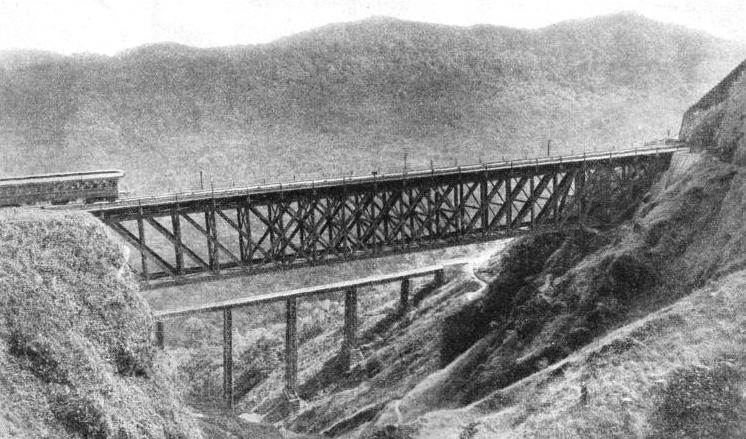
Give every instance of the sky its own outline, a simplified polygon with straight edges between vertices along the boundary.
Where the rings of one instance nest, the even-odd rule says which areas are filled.
[[[128,48],[150,43],[170,41],[200,47],[207,47],[262,43],[330,23],[360,20],[372,16],[387,16],[416,21],[457,25],[492,24],[523,28],[536,28],[568,19],[589,17],[623,11],[635,11],[650,18],[702,30],[722,38],[746,42],[746,0],[450,0],[213,0],[209,1],[185,0],[0,0],[0,49],[37,49],[67,54],[86,52],[111,55]]]

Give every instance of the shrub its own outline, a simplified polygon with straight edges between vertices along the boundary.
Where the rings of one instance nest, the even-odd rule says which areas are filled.
[[[651,418],[652,432],[647,438],[652,439],[695,438],[726,438],[735,437],[742,421],[741,417],[744,407],[743,397],[738,387],[741,378],[735,370],[726,365],[719,365],[713,368],[697,367],[678,369],[670,374],[666,387],[658,397],[659,403]]]

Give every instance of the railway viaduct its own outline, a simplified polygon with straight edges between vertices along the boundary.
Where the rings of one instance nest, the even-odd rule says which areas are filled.
[[[382,175],[376,175],[259,186],[239,189],[172,194],[92,205],[86,208],[127,241],[140,256],[134,267],[150,288],[319,264],[496,239],[543,230],[577,227],[588,210],[612,198],[632,202],[649,188],[655,176],[668,165],[671,156],[681,145],[660,144],[655,146],[624,151],[485,164]]]
[[[545,230],[559,230],[587,225],[587,214],[593,214],[594,220],[613,224],[624,210],[635,206],[682,145],[663,144],[646,148],[588,155],[505,162],[386,175],[334,179],[216,191],[163,195],[88,206],[88,210],[107,224],[139,252],[139,267],[134,267],[150,288],[340,261],[494,239]],[[228,405],[233,406],[233,310],[265,303],[285,302],[285,397],[295,410],[299,406],[297,374],[298,362],[297,301],[318,294],[345,292],[344,331],[339,358],[343,367],[349,368],[351,351],[356,344],[358,289],[393,282],[401,282],[400,315],[405,315],[409,307],[410,281],[414,278],[433,275],[436,286],[444,282],[446,264],[331,284],[156,312],[156,344],[164,346],[165,321],[189,315],[213,312],[223,313],[223,392]]]

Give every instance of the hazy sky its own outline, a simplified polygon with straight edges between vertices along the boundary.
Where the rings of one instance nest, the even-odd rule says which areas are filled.
[[[202,47],[259,43],[333,22],[358,20],[374,15],[383,15],[418,21],[460,25],[487,23],[514,27],[533,28],[572,18],[579,18],[621,11],[637,11],[650,18],[703,30],[724,38],[746,41],[746,0],[419,0],[211,0],[0,0],[0,49],[25,48],[49,50],[63,53],[90,52],[109,54],[145,43],[172,41]]]

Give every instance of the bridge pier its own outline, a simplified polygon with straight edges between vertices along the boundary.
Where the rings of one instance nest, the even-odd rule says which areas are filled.
[[[297,304],[297,298],[291,298],[286,300],[286,324],[285,357],[285,389],[286,393],[293,396],[297,395]]]
[[[223,310],[223,393],[229,408],[233,408],[233,360],[232,337],[232,310],[228,308]]]
[[[157,321],[155,327],[155,344],[158,349],[164,349],[164,340],[165,336],[164,323],[161,321]]]
[[[407,277],[401,281],[400,295],[399,314],[404,317],[409,311],[410,309],[409,297],[411,281]]]
[[[344,335],[340,356],[340,360],[343,370],[348,371],[351,365],[351,354],[352,350],[356,344],[356,333],[358,324],[357,317],[357,291],[354,287],[345,291],[345,318],[343,331]]]
[[[435,272],[434,276],[434,280],[436,287],[443,285],[445,282],[445,274],[443,269],[440,269]]]

